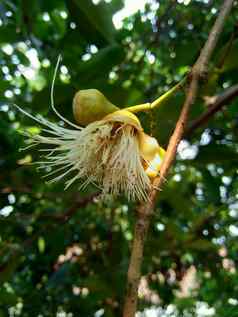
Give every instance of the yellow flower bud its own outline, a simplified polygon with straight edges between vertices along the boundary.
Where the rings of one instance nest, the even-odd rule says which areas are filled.
[[[106,98],[101,92],[96,89],[89,89],[85,90],[79,90],[75,95],[73,101],[73,111],[74,117],[77,123],[81,125],[85,126],[95,121],[100,120],[107,115],[119,109]]]

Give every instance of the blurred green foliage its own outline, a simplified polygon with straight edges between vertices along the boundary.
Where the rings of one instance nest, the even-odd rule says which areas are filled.
[[[62,114],[72,120],[71,103],[76,90],[87,88],[98,88],[116,105],[124,106],[151,101],[177,82],[189,71],[207,37],[222,1],[148,1],[144,9],[125,19],[122,28],[116,29],[112,22],[113,15],[123,8],[123,0],[102,1],[97,5],[89,0],[53,0],[49,1],[1,0],[0,5],[0,154],[0,316],[96,316],[121,316],[122,305],[133,230],[135,203],[129,203],[122,197],[106,202],[96,200],[97,190],[93,186],[79,192],[77,183],[65,192],[62,183],[53,185],[46,184],[34,167],[26,164],[40,157],[35,149],[19,153],[19,148],[24,147],[24,141],[19,132],[25,129],[37,130],[34,122],[18,113],[9,104],[16,103],[34,115],[41,114],[54,121],[58,120],[50,109],[50,89],[55,63],[59,54],[64,57],[55,89],[55,103]],[[146,283],[140,290],[139,311],[152,306],[160,310],[160,316],[238,316],[238,274],[236,268],[238,261],[238,202],[237,146],[238,136],[238,100],[213,117],[209,125],[197,130],[180,144],[178,157],[158,201],[145,251],[142,273]],[[202,85],[199,97],[191,112],[191,120],[207,109],[202,97],[216,95],[237,82],[238,61],[237,54],[237,8],[233,7],[209,67],[208,80]],[[158,138],[161,144],[165,146],[177,120],[184,98],[182,90],[151,114],[141,114],[140,118],[147,132]],[[192,284],[187,281],[195,278]]]

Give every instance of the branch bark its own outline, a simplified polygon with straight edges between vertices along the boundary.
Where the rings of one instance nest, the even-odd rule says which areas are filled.
[[[225,20],[232,8],[233,0],[225,0],[220,10],[220,12],[209,34],[209,36],[203,48],[197,61],[191,70],[190,79],[190,84],[182,110],[174,131],[170,139],[166,154],[162,164],[159,177],[155,178],[152,189],[149,195],[149,202],[141,205],[137,211],[137,217],[134,232],[134,236],[131,255],[127,277],[127,290],[123,312],[123,317],[134,317],[137,309],[138,289],[141,273],[141,265],[143,257],[143,251],[145,242],[157,196],[157,189],[161,188],[176,155],[177,147],[184,133],[190,108],[194,102],[196,98],[199,84],[199,80],[205,76],[207,71],[207,65],[217,43],[220,34],[223,28]]]
[[[217,96],[217,97],[213,103],[209,105],[209,107],[207,111],[201,114],[198,118],[194,120],[186,130],[185,135],[189,136],[192,133],[198,128],[206,124],[209,119],[216,113],[221,110],[224,106],[228,105],[234,98],[238,96],[238,84],[231,87],[224,91],[221,95]]]

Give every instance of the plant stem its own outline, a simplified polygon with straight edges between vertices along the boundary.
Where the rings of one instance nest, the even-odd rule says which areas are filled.
[[[135,113],[143,111],[147,111],[151,110],[151,104],[149,103],[143,103],[145,104],[141,104],[129,107],[122,109],[124,110],[131,111],[129,112]]]
[[[225,0],[220,10],[220,12],[209,34],[209,36],[203,48],[197,61],[191,70],[190,79],[190,84],[182,110],[174,131],[169,141],[169,144],[161,168],[159,177],[155,178],[151,192],[149,194],[149,202],[142,204],[138,209],[135,227],[133,244],[127,278],[127,292],[124,305],[123,317],[134,317],[137,309],[138,289],[141,273],[141,265],[143,257],[143,253],[144,245],[154,207],[156,202],[157,194],[156,188],[161,188],[176,155],[177,147],[183,136],[188,117],[189,111],[196,98],[200,78],[203,77],[207,70],[207,65],[217,43],[219,35],[221,34],[225,20],[232,8],[233,0]]]
[[[186,76],[185,78],[178,83],[168,91],[164,94],[151,103],[151,107],[152,109],[157,107],[161,105],[162,103],[168,99],[175,93],[179,90],[186,84],[187,78]]]
[[[187,78],[185,78],[182,80],[169,90],[154,101],[151,103],[146,103],[133,106],[125,108],[124,110],[131,111],[129,112],[136,113],[142,111],[148,111],[152,109],[156,108],[162,104],[164,102],[170,98],[174,94],[184,86],[187,80]]]

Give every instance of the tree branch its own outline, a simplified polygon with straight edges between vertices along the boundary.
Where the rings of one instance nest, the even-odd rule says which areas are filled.
[[[214,102],[210,104],[209,103],[209,107],[207,111],[203,113],[189,125],[188,129],[186,129],[185,135],[189,136],[195,130],[203,125],[205,125],[210,118],[216,113],[222,109],[225,106],[231,102],[234,98],[238,96],[238,84],[231,87],[226,90],[220,95],[216,97]]]
[[[141,264],[142,262],[144,245],[146,238],[156,200],[157,193],[157,189],[162,186],[175,157],[178,145],[183,135],[187,121],[190,108],[196,99],[199,81],[206,73],[209,60],[218,40],[218,38],[223,28],[225,20],[229,13],[233,4],[233,0],[225,0],[213,27],[196,63],[193,67],[190,76],[190,83],[187,95],[179,118],[172,136],[171,136],[164,160],[162,164],[159,177],[155,178],[152,189],[149,195],[149,202],[141,205],[137,211],[137,217],[134,232],[134,237],[130,261],[127,278],[127,292],[124,305],[123,317],[134,317],[137,309],[138,289],[141,273]]]

